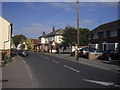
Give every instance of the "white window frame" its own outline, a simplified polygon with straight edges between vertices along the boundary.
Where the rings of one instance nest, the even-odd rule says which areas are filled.
[[[94,39],[98,39],[98,33],[95,33],[94,35]]]
[[[103,37],[106,38],[107,38],[107,32],[105,32],[107,31],[103,32]]]
[[[113,37],[117,36],[117,30],[114,30],[110,31],[110,36]]]
[[[88,35],[88,40],[91,40],[91,35]]]

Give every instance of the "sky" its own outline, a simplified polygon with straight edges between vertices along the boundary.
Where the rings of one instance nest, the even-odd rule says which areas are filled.
[[[52,31],[52,27],[55,26],[57,28],[55,29],[64,28],[69,25],[72,26],[77,27],[77,23],[76,11],[76,3],[74,2],[26,2],[9,2],[5,1],[7,2],[2,2],[2,17],[4,18],[13,24],[13,33],[14,35],[21,34],[25,35],[26,37],[31,38],[38,39],[39,36],[41,36],[43,31],[47,32],[45,33],[49,33]],[[113,21],[118,19],[118,2],[80,2],[80,27],[83,28],[87,28],[91,30],[102,24]]]

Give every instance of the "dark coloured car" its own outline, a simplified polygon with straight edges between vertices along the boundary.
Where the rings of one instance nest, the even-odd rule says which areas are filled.
[[[116,51],[104,51],[101,58],[107,60],[120,60],[120,52]]]
[[[18,55],[23,56],[28,56],[29,54],[27,50],[18,50]]]

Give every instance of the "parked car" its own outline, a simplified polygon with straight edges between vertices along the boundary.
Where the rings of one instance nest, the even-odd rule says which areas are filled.
[[[101,59],[110,60],[120,60],[120,52],[116,51],[104,51],[101,57]]]
[[[79,54],[79,55],[83,57],[87,57],[88,51],[89,53],[89,48],[82,48],[78,51],[80,51]]]
[[[28,56],[29,54],[27,50],[18,50],[18,55],[23,56]]]

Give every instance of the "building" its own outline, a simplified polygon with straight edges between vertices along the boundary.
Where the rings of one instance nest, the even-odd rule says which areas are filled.
[[[62,29],[55,30],[55,28],[53,25],[53,31],[51,33],[47,34],[46,35],[44,31],[43,34],[43,35],[39,37],[40,41],[40,50],[43,51],[49,52],[53,53],[58,52],[59,47],[61,44],[63,40],[62,39],[62,35],[64,32],[64,30]]]
[[[114,21],[107,23],[101,25],[97,27],[91,31],[87,34],[88,40],[88,44],[90,48],[95,48],[101,51],[112,50],[116,50],[120,51],[120,20],[115,20],[117,21]]]
[[[40,40],[38,39],[31,39],[31,46],[32,44],[31,48],[33,51],[38,52],[39,52],[40,49],[39,48]]]
[[[48,50],[49,42],[48,44],[47,33],[46,35],[44,31],[43,34],[43,35],[39,37],[40,42],[40,46],[38,47],[40,47],[40,51],[43,52],[50,52]]]
[[[12,23],[8,22],[7,20],[0,16],[0,51],[5,52],[6,52],[8,57],[10,57],[11,45],[12,31]]]

